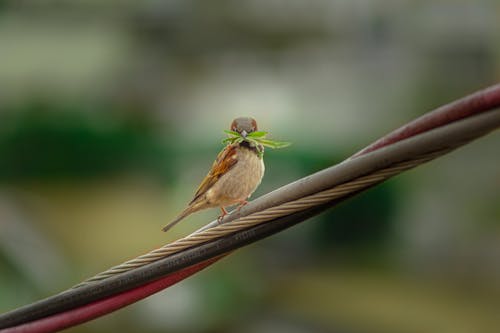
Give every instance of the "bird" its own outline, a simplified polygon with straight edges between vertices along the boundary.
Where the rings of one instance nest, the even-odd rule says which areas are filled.
[[[238,205],[238,210],[249,202],[247,200],[260,184],[265,171],[263,156],[264,147],[253,140],[245,140],[249,134],[258,131],[256,120],[250,117],[240,117],[233,120],[230,126],[230,130],[237,133],[243,139],[228,143],[218,155],[210,170],[201,183],[195,193],[193,198],[186,207],[178,216],[162,229],[165,232],[189,215],[193,213],[207,208],[220,207],[222,214],[218,217],[219,223],[224,216],[228,214],[226,207]]]

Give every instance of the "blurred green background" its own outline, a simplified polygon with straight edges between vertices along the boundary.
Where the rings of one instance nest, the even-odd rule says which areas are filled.
[[[80,0],[68,1],[0,0],[0,313],[63,290],[98,272],[189,233],[218,216],[216,208],[192,216],[166,235],[159,230],[186,205],[220,149],[224,131],[235,116],[252,115],[276,139],[294,142],[285,150],[266,152],[267,172],[256,196],[338,162],[394,128],[438,106],[500,80],[500,2],[492,0],[390,1],[337,0],[140,1]],[[165,291],[111,315],[67,331],[72,332],[295,332],[497,332],[500,325],[500,167],[498,132],[388,182],[298,226],[239,251],[197,275]]]

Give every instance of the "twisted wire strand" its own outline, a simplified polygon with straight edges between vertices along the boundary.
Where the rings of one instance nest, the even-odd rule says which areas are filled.
[[[188,236],[177,240],[162,247],[113,267],[90,278],[72,288],[76,288],[114,276],[148,264],[197,245],[223,237],[240,230],[248,228],[288,215],[335,200],[374,185],[407,170],[429,161],[448,152],[454,148],[448,148],[439,150],[405,161],[394,164],[388,167],[345,183],[340,184],[329,189],[269,208],[237,219],[228,223],[224,223],[198,233],[192,234]]]

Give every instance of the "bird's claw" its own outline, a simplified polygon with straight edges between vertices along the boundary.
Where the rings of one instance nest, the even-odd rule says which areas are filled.
[[[224,207],[221,207],[222,214],[217,218],[217,223],[220,225],[222,222],[223,218],[227,215],[228,215],[228,213],[225,209]]]
[[[241,204],[237,207],[237,211],[238,213],[241,209],[243,207],[248,204],[248,201],[247,200],[243,200],[239,203]]]

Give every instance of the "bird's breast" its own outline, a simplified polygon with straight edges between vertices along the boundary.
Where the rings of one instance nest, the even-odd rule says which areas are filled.
[[[237,163],[225,174],[221,177],[207,193],[211,202],[229,205],[239,201],[246,200],[255,190],[260,183],[264,174],[265,167],[264,166],[263,159],[259,158],[256,153],[249,149],[240,146],[237,151]]]

